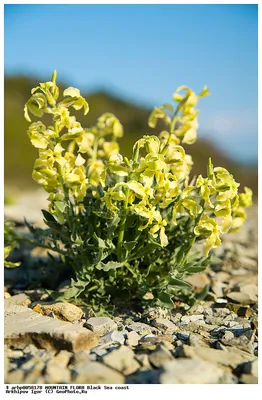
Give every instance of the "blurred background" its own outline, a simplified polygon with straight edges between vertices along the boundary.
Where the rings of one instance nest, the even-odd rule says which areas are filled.
[[[193,172],[206,174],[207,159],[211,156],[214,164],[228,168],[242,187],[248,185],[257,194],[257,172],[258,150],[257,141],[258,121],[258,89],[258,14],[257,5],[55,5],[10,5],[5,5],[5,91],[4,95],[5,115],[5,185],[6,199],[13,190],[26,190],[38,187],[31,177],[33,164],[38,152],[31,145],[26,133],[29,123],[24,120],[23,109],[33,87],[42,82],[50,80],[53,70],[57,70],[57,81],[59,86],[73,86],[79,88],[89,104],[90,112],[85,118],[79,113],[79,120],[85,128],[95,123],[97,118],[104,112],[114,112],[124,126],[125,134],[120,144],[123,155],[130,155],[133,143],[144,134],[154,134],[158,132],[149,128],[147,122],[149,114],[153,107],[172,100],[172,94],[179,85],[187,85],[198,93],[206,83],[211,91],[211,96],[201,100],[198,107],[200,111],[198,140],[193,146],[187,146],[186,151],[192,155],[194,163]]]

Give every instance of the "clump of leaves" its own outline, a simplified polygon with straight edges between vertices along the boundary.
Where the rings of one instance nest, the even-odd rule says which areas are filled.
[[[192,144],[196,141],[198,125],[198,111],[195,107],[200,99],[209,94],[206,86],[198,95],[186,86],[179,87],[173,97],[175,105],[165,104],[160,107],[155,107],[149,118],[149,127],[156,127],[158,120],[162,120],[167,127],[157,136],[145,135],[133,145],[132,159],[122,158],[117,140],[123,135],[123,128],[119,120],[111,113],[104,113],[93,127],[84,129],[70,110],[83,110],[86,115],[90,108],[78,89],[69,86],[60,99],[55,71],[51,80],[34,88],[24,110],[26,119],[31,122],[30,113],[40,118],[45,114],[51,115],[53,123],[47,127],[40,121],[32,122],[27,132],[33,146],[39,150],[39,156],[34,163],[33,177],[49,194],[49,211],[43,210],[44,220],[48,228],[43,234],[45,240],[38,238],[39,245],[51,248],[59,253],[63,263],[71,268],[74,274],[70,288],[62,294],[65,300],[80,299],[95,310],[122,301],[135,300],[138,304],[173,306],[172,299],[190,289],[190,285],[184,281],[186,277],[205,269],[209,263],[210,250],[220,245],[221,235],[238,230],[246,219],[245,208],[252,204],[252,191],[245,187],[245,193],[238,194],[238,184],[225,168],[213,167],[211,159],[208,160],[207,177],[197,176],[190,183],[189,176],[193,164],[191,156],[185,153],[183,144]],[[203,254],[190,254],[191,249],[196,240],[203,242]]]

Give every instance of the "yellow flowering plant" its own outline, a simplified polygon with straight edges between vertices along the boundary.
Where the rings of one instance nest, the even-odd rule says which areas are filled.
[[[31,124],[27,130],[32,145],[40,151],[33,168],[33,178],[48,192],[49,210],[43,210],[44,220],[48,228],[41,237],[41,230],[30,227],[31,232],[38,237],[38,245],[57,251],[63,263],[72,270],[71,287],[62,294],[56,293],[52,295],[68,300],[78,298],[96,310],[105,305],[109,307],[119,301],[133,300],[141,304],[158,304],[172,308],[174,297],[190,289],[190,285],[184,281],[185,277],[205,269],[210,263],[210,251],[220,245],[222,234],[239,230],[246,217],[245,208],[252,204],[252,191],[245,187],[245,193],[238,194],[238,184],[225,168],[213,166],[209,158],[207,177],[199,176],[190,181],[190,173],[193,163],[191,156],[185,153],[183,144],[191,145],[197,140],[198,118],[197,102],[209,93],[206,86],[198,95],[186,86],[179,87],[173,96],[176,105],[166,104],[155,108],[149,117],[149,126],[155,128],[160,119],[165,127],[158,136],[145,135],[134,144],[132,157],[128,159],[120,154],[118,140],[123,134],[123,128],[119,120],[111,113],[105,113],[98,120],[96,125],[90,128],[83,128],[72,113],[79,110],[88,113],[89,105],[76,88],[68,87],[60,97],[55,70],[51,82],[41,83],[33,90],[24,110],[25,117]],[[46,114],[52,117],[52,124],[46,127],[41,121],[31,122],[31,115],[41,118]],[[195,241],[203,243],[203,254],[190,252]]]

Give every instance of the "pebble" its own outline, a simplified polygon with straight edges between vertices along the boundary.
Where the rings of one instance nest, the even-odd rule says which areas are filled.
[[[125,327],[129,331],[135,331],[137,334],[142,335],[151,334],[154,329],[154,328],[147,324],[139,322],[136,322],[131,324]]]
[[[84,326],[86,327],[95,333],[100,336],[102,336],[111,331],[117,329],[117,325],[111,318],[107,317],[90,317],[86,322]]]
[[[166,334],[172,334],[178,330],[177,326],[169,320],[167,319],[161,318],[157,318],[152,321],[152,325],[161,330]]]
[[[177,332],[176,335],[178,339],[184,341],[182,342],[187,342],[189,339],[190,335],[191,334],[185,331],[179,331],[181,332]]]
[[[135,354],[134,353],[129,347],[125,346],[120,346],[119,348],[114,350],[107,354],[103,357],[103,363],[108,366],[118,371],[123,373],[124,375],[128,375],[134,372],[139,369],[139,365],[138,361],[134,358]]]

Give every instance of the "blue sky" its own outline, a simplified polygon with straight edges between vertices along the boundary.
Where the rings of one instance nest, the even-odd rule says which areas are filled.
[[[5,5],[5,74],[25,73],[39,77],[44,81],[50,79],[53,70],[57,69],[59,79],[83,90],[93,90],[103,88],[112,91],[120,96],[144,105],[152,106],[171,101],[172,95],[177,86],[184,84],[199,92],[205,83],[209,86],[212,96],[203,99],[199,106],[200,110],[200,136],[210,138],[234,158],[248,162],[257,161],[257,58],[258,41],[257,36],[257,5],[85,5]]]

